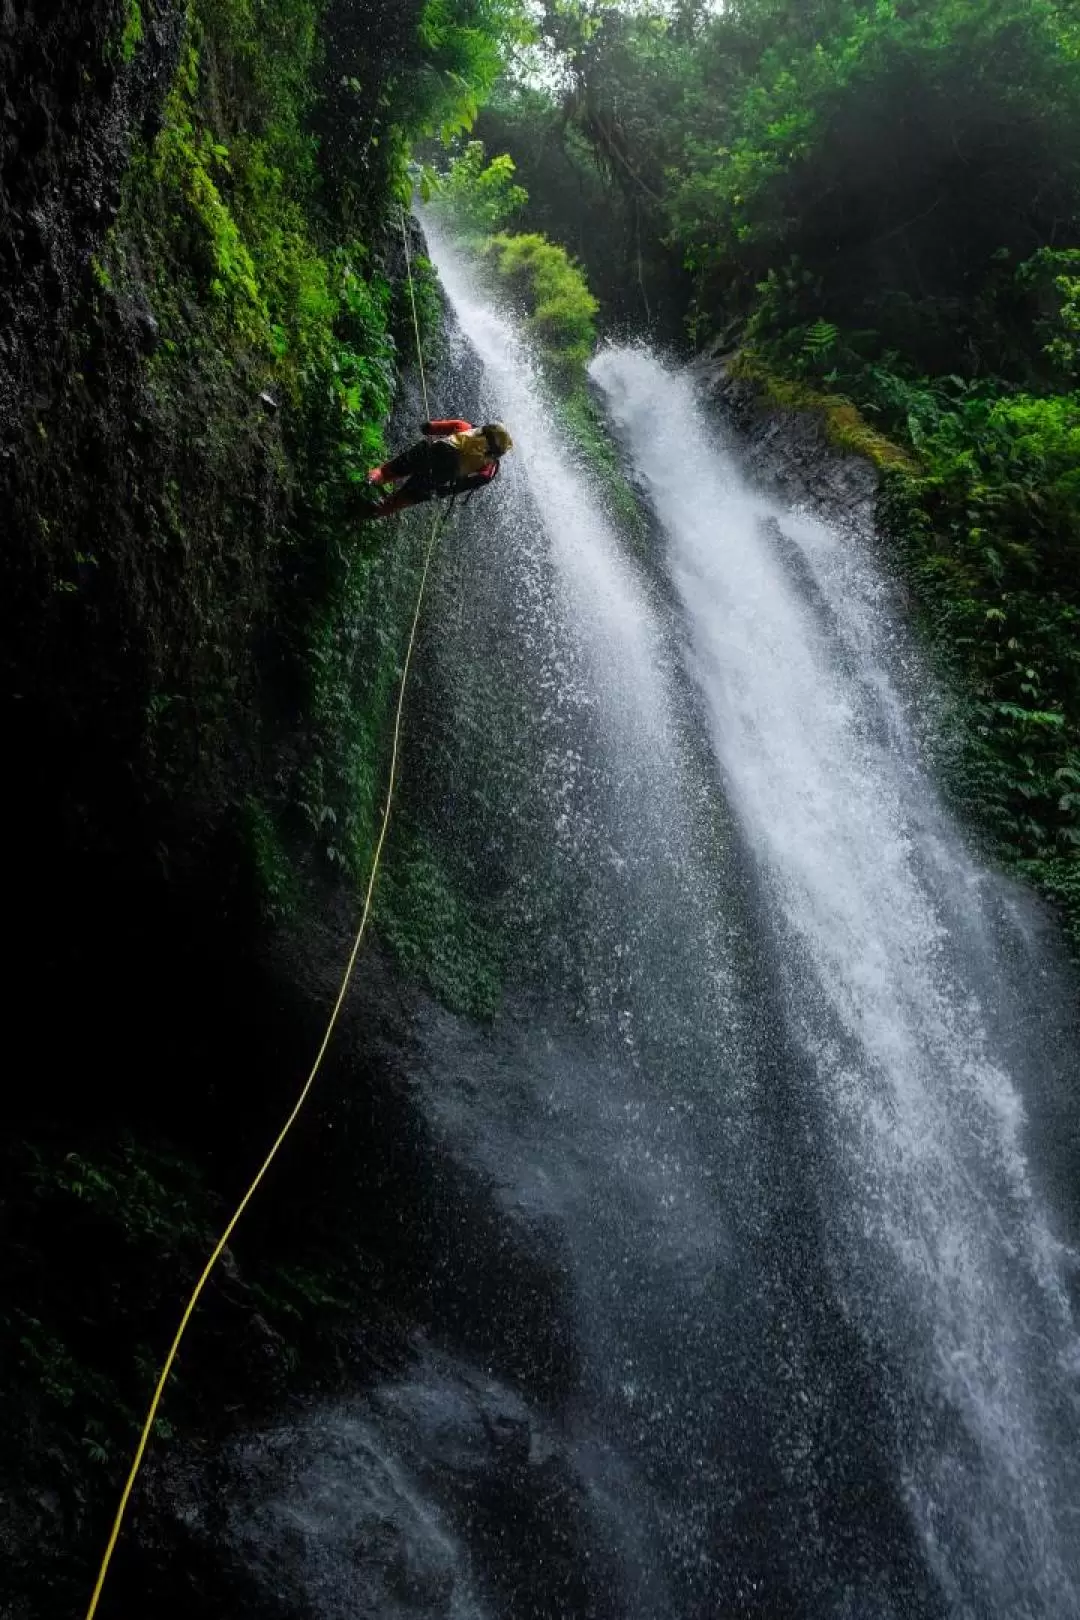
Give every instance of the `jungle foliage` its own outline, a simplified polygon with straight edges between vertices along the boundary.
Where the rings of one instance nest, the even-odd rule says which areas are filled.
[[[587,385],[587,365],[595,350],[600,303],[582,264],[560,243],[539,232],[510,229],[530,208],[530,194],[518,180],[515,162],[505,153],[489,160],[482,142],[471,140],[439,169],[427,168],[422,174],[423,194],[430,209],[471,257],[476,271],[495,298],[512,306],[549,383],[549,403],[565,434],[633,542],[642,541],[644,532],[639,504],[626,480],[615,447]]]
[[[491,277],[493,287],[513,302],[548,369],[567,387],[579,386],[596,341],[596,321],[599,305],[582,270],[563,247],[538,232],[513,232],[505,228],[519,218],[529,201],[527,190],[516,181],[514,161],[505,154],[488,161],[482,142],[470,141],[442,172],[428,170],[423,178],[430,207]]]
[[[12,1069],[41,1081],[12,1088],[0,1158],[10,1263],[0,1321],[0,1493],[16,1510],[1,1530],[0,1610],[14,1615],[70,1613],[85,1606],[89,1571],[184,1291],[194,1282],[242,1173],[269,1139],[312,1043],[304,1008],[283,1010],[255,944],[304,897],[334,895],[353,919],[356,877],[365,873],[387,756],[387,729],[416,582],[416,540],[405,527],[394,546],[360,523],[366,469],[384,454],[388,418],[415,355],[401,236],[413,142],[467,127],[520,26],[513,0],[191,0],[187,5],[85,3],[75,24],[100,31],[100,72],[72,76],[70,113],[96,117],[103,84],[136,83],[147,115],[132,126],[69,325],[46,351],[21,454],[5,461],[4,655],[24,721],[12,740],[22,864],[34,877],[12,917],[24,945],[27,1009],[12,1028]],[[263,1250],[256,1220],[216,1282],[169,1401],[166,1422],[204,1419],[226,1384],[256,1404],[301,1357],[309,1377],[332,1377],[345,1343],[334,1327],[372,1310],[372,1258],[346,1205],[362,1196],[353,1152],[326,1210],[290,1208],[288,1228]],[[419,975],[458,995],[452,943],[416,917],[434,903],[440,923],[474,939],[470,912],[423,851],[388,892],[384,934]],[[424,261],[415,268],[425,338],[438,305]],[[498,981],[478,939],[475,996],[493,1000]],[[63,984],[62,1021],[34,999]],[[29,64],[51,96],[47,50]]]
[[[663,336],[734,351],[774,400],[851,418],[847,444],[872,455],[887,472],[883,505],[897,554],[942,665],[966,699],[963,745],[951,761],[951,784],[1000,852],[1063,901],[1080,941],[1080,689],[1078,659],[1080,217],[1080,15],[1071,0],[736,0],[719,9],[696,0],[536,0],[537,40],[498,88],[478,127],[490,150],[509,155],[528,197],[518,222],[578,251],[610,327],[653,317]]]
[[[23,1462],[15,1540],[5,1540],[1,1597],[15,1615],[73,1612],[180,1294],[292,1080],[308,1025],[277,1006],[252,962],[238,845],[265,917],[287,915],[313,866],[351,886],[367,865],[416,553],[405,525],[393,549],[357,523],[413,342],[399,237],[418,142],[458,141],[439,182],[497,285],[522,307],[594,466],[606,451],[582,381],[598,320],[726,349],[777,403],[827,412],[835,438],[884,467],[883,518],[934,645],[964,698],[953,785],[1004,855],[1064,903],[1080,940],[1080,19],[1075,0],[637,0],[112,0],[87,0],[69,34],[111,30],[69,83],[88,103],[117,75],[142,86],[118,215],[98,232],[73,330],[50,348],[16,457],[1,612],[22,727],[9,763],[23,817],[16,846],[36,885],[15,926],[34,990],[64,986],[64,1020],[43,1002],[4,1143],[5,1211],[16,1258],[0,1313],[0,1451]],[[343,1185],[289,1204],[267,1259],[249,1228],[250,1283],[223,1273],[207,1330],[169,1400],[181,1415],[265,1365],[266,1396],[298,1356],[325,1369],[354,1289],[378,1295],[362,1222],[343,1218],[372,1121],[364,1115],[347,1155],[326,1161]],[[407,823],[379,922],[391,949],[450,1003],[481,1014],[497,1004],[500,962],[427,840]],[[425,342],[438,326],[437,293],[421,259],[416,282]],[[24,254],[34,250],[33,183],[28,167]],[[51,763],[41,772],[24,736],[47,740]]]

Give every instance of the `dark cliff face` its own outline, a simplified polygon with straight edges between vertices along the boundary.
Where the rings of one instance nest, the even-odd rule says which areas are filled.
[[[0,8],[0,732],[4,773],[5,1085],[0,1133],[0,1613],[46,1620],[83,1611],[156,1370],[206,1255],[293,1102],[321,1038],[358,919],[354,876],[333,865],[288,791],[350,723],[378,792],[403,610],[413,607],[410,531],[361,528],[350,481],[383,452],[386,418],[413,342],[389,158],[351,174],[349,140],[317,171],[306,118],[320,121],[320,47],[297,70],[291,39],[235,37],[270,14],[286,24],[305,7],[92,0]],[[199,1308],[165,1414],[213,1510],[213,1454],[223,1435],[307,1392],[351,1389],[404,1363],[431,1243],[430,1168],[407,1105],[402,1053],[410,996],[371,939],[316,1095],[266,1200],[253,1210]],[[244,1610],[244,1576],[212,1542],[193,1548],[155,1466],[167,1453],[168,1433],[157,1436],[102,1613],[266,1613],[268,1599]],[[275,346],[242,330],[215,281],[213,225],[247,203],[254,246],[301,241],[290,264],[257,267],[275,289],[298,270],[338,299],[286,311],[303,365],[275,367]],[[358,81],[372,106],[414,34],[419,5],[333,6],[338,72],[359,53]],[[289,921],[267,906],[265,828],[251,804],[289,814],[299,898]],[[287,198],[244,195],[239,170],[252,131],[311,165]],[[321,735],[314,736],[315,650],[343,674],[322,689]],[[270,75],[280,102],[263,116],[257,74]],[[423,413],[400,399],[396,443]],[[397,125],[377,151],[402,152],[408,132]],[[421,310],[439,323],[430,283],[420,286]],[[171,130],[178,164],[166,170],[162,136]]]
[[[822,415],[809,410],[781,409],[764,401],[761,388],[731,372],[729,357],[721,353],[702,356],[689,367],[702,391],[715,403],[724,420],[736,430],[745,467],[761,485],[794,501],[807,503],[832,520],[840,519],[867,528],[872,528],[881,475],[869,460],[832,449]]]
[[[146,363],[159,338],[148,296],[114,295],[95,281],[94,261],[117,215],[133,147],[153,137],[172,78],[182,33],[182,7],[164,3],[135,10],[120,0],[5,8],[0,22],[0,74],[4,88],[4,151],[0,199],[0,502],[4,513],[3,591],[0,595],[0,724],[5,738],[8,914],[23,943],[10,982],[15,1061],[35,1079],[7,1102],[16,1119],[85,1114],[107,1119],[114,1102],[123,1112],[136,1085],[122,1082],[124,1067],[103,1059],[121,985],[136,1008],[148,979],[147,939],[158,932],[152,916],[179,860],[192,869],[200,859],[169,832],[179,807],[148,746],[147,706],[167,701],[159,677],[181,663],[163,650],[195,645],[200,602],[192,602],[185,558],[163,545],[159,513],[168,486],[211,534],[220,534],[221,479],[208,479],[208,456],[197,436],[207,417],[207,379],[193,374],[190,395],[169,412],[148,388]],[[257,406],[250,415],[251,462],[235,469],[237,495],[254,530],[267,503],[273,443]],[[125,20],[139,16],[140,48],[127,59]],[[251,593],[238,591],[238,612],[251,616]],[[61,985],[61,1017],[47,1015]]]
[[[28,6],[9,0],[0,9],[0,498],[0,723],[5,739],[9,843],[19,854],[27,960],[52,949],[56,907],[108,926],[129,908],[139,919],[129,942],[135,975],[152,890],[246,929],[251,895],[241,894],[245,806],[253,794],[272,798],[297,763],[312,670],[303,667],[320,613],[330,620],[357,534],[347,483],[377,444],[394,385],[400,241],[383,241],[389,177],[373,160],[350,175],[350,154],[324,141],[317,175],[310,128],[331,117],[342,71],[358,68],[348,94],[379,107],[382,78],[396,71],[418,7],[330,6],[325,40],[298,59],[285,25],[302,6],[270,16],[265,40],[243,7],[188,7],[174,0],[103,0]],[[272,326],[266,289],[309,283],[318,309],[340,294],[339,240],[364,268],[354,310],[314,317],[295,293],[287,339]],[[299,240],[296,258],[256,266],[260,287],[245,282],[248,246],[229,211],[234,203],[270,226],[251,254]],[[346,387],[362,397],[349,467],[341,454],[341,402]],[[94,981],[104,957],[97,937],[68,982]],[[233,142],[263,167],[240,176],[228,154]],[[298,357],[277,366],[275,344]],[[280,99],[267,111],[264,79]]]
[[[281,533],[293,510],[306,418],[266,385],[265,364],[240,344],[226,351],[181,257],[206,249],[155,200],[150,158],[186,43],[181,0],[5,0],[0,6],[0,730],[4,775],[5,1075],[0,1142],[0,1612],[17,1617],[72,1613],[86,1604],[90,1563],[103,1541],[150,1378],[227,1205],[266,1149],[311,1060],[355,919],[348,885],[323,879],[317,922],[271,944],[253,884],[244,803],[286,769],[302,703],[280,649]],[[174,1402],[177,1422],[218,1422],[226,1384],[257,1408],[280,1399],[288,1362],[274,1310],[301,1313],[294,1300],[254,1294],[241,1253],[211,1290]],[[255,1222],[249,1255],[263,1242],[315,1275],[335,1240],[312,1232],[323,1213],[298,1196],[282,1224]],[[308,1376],[333,1380],[364,1361],[363,1332],[345,1339],[334,1330],[303,1319]],[[401,1020],[400,997],[372,962],[365,1039]],[[342,1069],[329,1065],[328,1092],[339,1095]],[[363,1042],[345,1033],[350,1062]],[[364,1075],[390,1073],[371,1057]]]
[[[6,1],[0,13],[0,709],[4,764],[5,917],[10,945],[4,988],[5,1086],[0,1134],[4,1391],[0,1397],[0,1611],[14,1616],[70,1613],[86,1603],[88,1564],[116,1495],[117,1464],[129,1444],[141,1341],[157,1350],[180,1281],[195,1265],[196,1227],[216,1217],[213,1198],[180,1163],[185,1145],[214,1182],[213,1151],[243,1156],[239,1109],[223,1104],[249,1065],[262,1070],[274,1106],[307,1039],[303,995],[291,1002],[252,958],[251,912],[237,892],[235,853],[229,846],[221,763],[244,770],[244,729],[227,725],[173,758],[217,751],[215,771],[193,774],[186,804],[147,749],[147,717],[165,645],[194,647],[201,602],[190,600],[182,555],[166,553],[153,515],[172,480],[187,508],[219,535],[222,479],[207,477],[208,378],[193,374],[190,394],[170,414],[147,387],[146,366],[160,339],[148,296],[113,295],[95,279],[94,262],[116,220],[133,151],[153,141],[177,64],[185,7],[163,0],[137,8],[122,0]],[[281,1381],[280,1347],[236,1272],[211,1301],[209,1339],[264,1398]],[[235,467],[235,499],[257,544],[281,504],[269,473],[279,432],[263,408],[244,399],[251,455]],[[154,1261],[137,1210],[140,1181],[173,1235]],[[98,1201],[86,1199],[89,1162],[120,1173]],[[137,14],[140,47],[128,55],[124,30]],[[251,592],[235,591],[237,618],[251,615]],[[174,1145],[153,1171],[155,1138]],[[218,1339],[219,1316],[240,1359]],[[224,380],[241,397],[249,379]]]
[[[90,257],[116,216],[133,138],[152,131],[175,63],[183,8],[176,0],[160,0],[140,13],[140,51],[126,60],[125,28],[134,11],[128,0],[55,0],[47,5],[5,0],[0,15],[0,449],[5,460],[25,450],[26,408],[40,412],[51,403],[71,358],[69,346],[79,304],[86,290]]]

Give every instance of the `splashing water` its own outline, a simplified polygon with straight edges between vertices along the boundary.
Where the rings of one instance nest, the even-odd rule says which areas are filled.
[[[1007,966],[992,953],[997,888],[965,853],[922,770],[900,690],[911,682],[885,590],[867,557],[867,537],[783,509],[749,489],[695,398],[692,384],[640,350],[612,350],[598,357],[593,372],[666,533],[668,567],[687,616],[689,662],[702,695],[723,780],[758,865],[782,963],[788,1017],[813,1064],[817,1125],[831,1185],[822,1188],[831,1262],[851,1316],[894,1362],[907,1495],[946,1590],[960,1613],[1073,1614],[1080,1605],[1077,1345],[1062,1275],[1074,1260],[1053,1241],[1023,1151],[1024,1106],[991,1036],[986,1013],[1010,997]],[[1027,1079],[1038,1079],[1040,1052],[1029,1053]]]
[[[276,1584],[282,1535],[296,1541],[287,1586],[343,1616],[361,1596],[390,1613],[451,1613],[488,1620],[1013,1620],[1080,1616],[1080,1422],[1068,1252],[1054,1236],[1025,1121],[1048,1089],[1075,1087],[1075,1058],[1058,1040],[1055,980],[1009,891],[971,860],[935,793],[919,754],[926,684],[872,561],[872,538],[788,510],[750,490],[687,379],[638,349],[605,352],[593,373],[658,528],[654,546],[627,547],[603,492],[566,435],[512,316],[493,308],[452,248],[431,231],[431,248],[463,335],[433,408],[505,418],[517,444],[497,483],[458,515],[441,557],[426,646],[425,811],[431,838],[479,877],[510,954],[508,1007],[489,1031],[430,1006],[412,1029],[411,1088],[430,1176],[430,1342],[409,1377],[266,1438],[236,1461],[254,1507],[233,1526],[238,1549]]]

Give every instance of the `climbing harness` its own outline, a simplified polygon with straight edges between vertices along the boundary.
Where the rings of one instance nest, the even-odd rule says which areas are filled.
[[[164,1393],[175,1364],[182,1341],[203,1292],[235,1230],[305,1106],[323,1062],[345,1001],[368,924],[390,821],[397,776],[406,692],[431,564],[440,535],[456,504],[455,495],[445,510],[436,514],[426,549],[397,700],[386,799],[357,932],[345,968],[340,988],[313,1064],[293,1108],[215,1246],[189,1298],[154,1389],[132,1463],[119,1502],[85,1619],[94,1620]],[[426,414],[430,416],[420,330],[403,207],[400,212],[417,353]]]

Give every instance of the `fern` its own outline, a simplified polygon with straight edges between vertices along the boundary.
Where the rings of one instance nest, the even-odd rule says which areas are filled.
[[[803,353],[810,358],[819,358],[835,347],[839,336],[839,328],[833,323],[820,319],[808,328],[804,336],[802,345]]]

